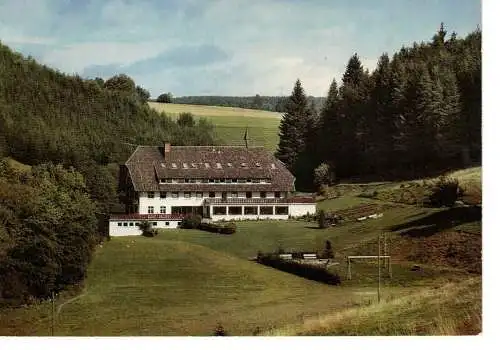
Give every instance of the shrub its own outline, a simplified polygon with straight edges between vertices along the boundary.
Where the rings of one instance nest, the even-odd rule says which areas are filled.
[[[139,224],[139,228],[142,232],[142,235],[146,237],[153,237],[157,235],[158,233],[158,231],[152,228],[152,226],[151,222],[147,221],[143,221]]]
[[[219,323],[216,327],[213,334],[215,336],[227,336],[227,334],[223,326]]]
[[[318,216],[318,222],[319,228],[323,229],[327,227],[326,214],[324,210],[320,210]]]
[[[325,163],[323,163],[314,169],[314,182],[318,188],[322,185],[328,185],[332,184],[335,179],[335,176],[329,165]]]
[[[278,254],[266,254],[260,256],[257,261],[258,263],[278,269],[282,271],[294,274],[301,277],[332,285],[339,285],[341,282],[339,275],[331,272],[320,266],[305,264],[294,261],[280,259]]]
[[[331,243],[329,240],[326,240],[325,243],[325,247],[323,251],[322,258],[328,259],[332,259],[334,258],[334,254]]]
[[[180,227],[184,229],[197,229],[200,227],[201,221],[202,219],[200,215],[192,214],[190,214],[183,218],[181,222]]]
[[[431,193],[428,199],[433,206],[441,207],[443,206],[452,207],[459,198],[463,197],[464,192],[457,179],[445,176],[441,176],[435,183]]]
[[[226,235],[233,234],[236,232],[236,224],[234,223],[223,224],[209,223],[200,223],[200,224],[197,228],[200,230],[202,230],[215,233],[226,234]]]
[[[173,101],[173,97],[171,93],[170,92],[168,93],[163,93],[158,96],[156,101],[162,103],[172,103]]]

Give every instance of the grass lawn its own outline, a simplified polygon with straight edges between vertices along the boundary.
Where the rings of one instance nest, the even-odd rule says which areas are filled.
[[[356,334],[375,334],[405,332],[416,322],[427,322],[423,331],[438,332],[432,324],[436,319],[420,312],[432,306],[432,296],[427,296],[426,291],[446,285],[453,285],[460,289],[459,282],[473,278],[480,279],[478,275],[468,274],[462,270],[422,264],[423,269],[418,272],[410,271],[411,261],[394,261],[392,281],[384,272],[381,299],[389,306],[373,306],[376,299],[377,264],[371,263],[356,263],[353,267],[353,280],[346,280],[345,256],[372,247],[380,232],[390,232],[395,238],[399,233],[388,230],[391,226],[405,223],[429,215],[429,210],[410,206],[402,206],[388,210],[381,219],[350,223],[322,230],[316,229],[316,222],[294,221],[237,222],[237,232],[233,235],[219,235],[203,231],[174,229],[164,230],[155,238],[135,237],[114,237],[97,250],[89,269],[83,292],[74,301],[65,296],[57,300],[56,310],[60,310],[56,320],[55,335],[88,336],[134,335],[211,335],[219,321],[230,335],[251,335],[274,330],[288,334],[345,334],[355,330]],[[328,286],[248,261],[257,251],[270,252],[280,247],[286,250],[322,250],[326,238],[331,241],[339,265],[330,267],[338,272],[342,279],[341,286]],[[0,335],[49,335],[51,322],[49,301],[28,307],[4,311],[0,316]],[[395,328],[391,332],[384,328],[376,328],[373,322],[364,324],[368,316],[382,311],[395,323],[399,314],[408,316],[407,328]],[[321,202],[320,207],[338,208],[371,202],[367,199],[345,197]],[[449,302],[443,302],[439,309],[443,320],[454,320],[451,316],[460,294],[452,293],[449,286]],[[467,310],[471,310],[470,318],[477,327],[477,293],[468,297]],[[337,329],[339,323],[331,322],[332,315],[338,315],[352,326]],[[328,320],[327,326],[305,326],[318,320]],[[421,305],[415,302],[420,294],[424,297]],[[406,313],[400,308],[407,305],[410,311]],[[410,310],[416,310],[413,317]]]
[[[227,107],[207,106],[175,104],[168,104],[149,102],[150,106],[157,110],[175,118],[182,112],[190,112],[197,118],[205,117],[215,125],[216,136],[221,143],[229,145],[245,145],[243,137],[246,129],[248,126],[248,142],[249,146],[263,146],[271,151],[275,150],[279,140],[278,131],[281,115],[280,113],[257,110]]]
[[[83,295],[78,299],[63,306],[56,322],[55,334],[60,336],[69,335],[103,336],[116,335],[209,335],[220,321],[228,333],[235,335],[251,335],[256,331],[278,327],[351,306],[362,305],[373,299],[373,290],[362,286],[344,287],[329,286],[301,278],[198,245],[153,238],[135,237],[114,238],[99,249],[91,266]],[[37,306],[5,312],[0,319],[0,335],[50,335],[50,303],[43,303]],[[392,288],[387,295],[409,292],[400,288]],[[59,301],[57,307],[63,303]]]

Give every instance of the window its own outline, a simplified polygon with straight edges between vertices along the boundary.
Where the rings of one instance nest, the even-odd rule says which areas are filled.
[[[152,222],[152,226],[157,226],[157,222]]]
[[[202,198],[203,197],[203,193],[201,192],[196,192],[196,197],[198,198]]]
[[[162,214],[166,214],[166,206],[160,206],[160,213]]]
[[[252,198],[252,192],[246,192],[246,198]]]
[[[243,163],[245,162],[241,163],[241,167],[246,168],[247,168],[248,164],[247,166],[247,163]]]
[[[118,226],[122,226],[122,223],[120,222],[118,222]]]
[[[260,183],[260,180],[258,179],[252,179],[252,183]]]
[[[228,168],[229,167],[232,167],[232,163],[228,162],[230,163],[227,163]]]
[[[209,197],[211,198],[215,198],[215,192],[209,192]]]
[[[172,198],[178,198],[178,192],[172,192]]]
[[[207,179],[202,179],[202,183],[207,183],[210,181]]]
[[[238,193],[236,192],[231,192],[231,197],[234,198],[238,198]]]
[[[221,169],[222,169],[222,167],[221,163],[216,163],[216,168]]]
[[[244,209],[244,214],[247,215],[257,215],[258,209],[256,206],[245,206]]]
[[[160,183],[162,183],[162,184],[166,182],[166,181],[163,177],[161,180],[160,178]]]
[[[288,215],[288,206],[276,206],[275,209],[276,215]]]
[[[231,182],[233,183],[237,183],[238,181],[238,179],[232,179]]]
[[[275,198],[281,198],[281,192],[275,192],[274,195]]]
[[[189,192],[184,192],[184,198],[191,198],[191,193]]]
[[[184,169],[187,169],[188,167],[187,163],[184,163],[182,164]]]
[[[242,207],[240,206],[229,206],[228,209],[229,215],[241,215],[242,213]]]
[[[148,214],[150,214],[154,213],[154,207],[152,206],[148,206]]]
[[[189,183],[189,179],[184,179],[184,183]]]
[[[272,163],[271,166],[272,169],[276,169],[276,167],[274,163]]]
[[[191,167],[197,169],[197,164],[195,163],[191,163]]]
[[[178,223],[177,221],[177,226],[180,226],[181,224],[180,220]]]
[[[266,192],[260,192],[260,198],[266,198]]]
[[[160,198],[166,198],[167,197],[167,193],[165,192],[160,192]]]
[[[233,181],[230,179],[225,179],[225,183],[230,183]]]
[[[153,192],[148,192],[148,198],[154,198],[155,197],[155,193]]]
[[[219,183],[220,181],[220,179],[215,179],[215,183]]]
[[[215,179],[209,179],[208,183],[209,182],[210,183],[214,183],[215,181]]]
[[[170,224],[170,222],[166,221],[165,224],[165,226],[169,226]]]
[[[227,192],[222,192],[222,198],[225,199],[227,198]]]
[[[271,206],[260,206],[259,209],[260,215],[273,215],[273,207]]]
[[[166,183],[172,183],[172,179],[166,179]]]
[[[246,183],[246,179],[238,179],[238,183]]]
[[[177,164],[176,163],[172,163],[172,168],[175,169],[177,168]]]
[[[135,226],[139,226],[140,224],[141,223],[137,222],[136,221]]]
[[[247,183],[251,183],[253,181],[251,179],[247,179],[246,181]]]
[[[190,179],[189,182],[191,183],[195,183],[198,181],[195,179]]]
[[[205,163],[205,166],[207,169],[210,168],[210,164],[209,163]]]
[[[261,163],[257,162],[256,165],[256,167],[261,167]]]
[[[213,209],[213,215],[226,215],[226,207],[224,206],[214,206]]]

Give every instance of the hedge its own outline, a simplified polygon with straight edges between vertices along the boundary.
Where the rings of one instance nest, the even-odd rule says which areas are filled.
[[[264,254],[266,255],[259,254],[257,258],[258,263],[278,269],[282,271],[294,274],[301,277],[332,285],[339,285],[341,282],[339,275],[335,273],[330,272],[323,267],[304,264],[294,261],[280,259],[276,254]]]

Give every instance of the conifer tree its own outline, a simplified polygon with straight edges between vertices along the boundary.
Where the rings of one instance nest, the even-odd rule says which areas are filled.
[[[298,155],[304,151],[306,147],[306,133],[310,129],[309,124],[313,119],[313,115],[309,107],[307,99],[302,86],[300,80],[297,80],[291,95],[288,99],[285,109],[284,115],[280,122],[279,131],[279,139],[278,149],[276,153],[276,157],[285,164],[287,168],[293,172],[295,168],[298,157]]]

